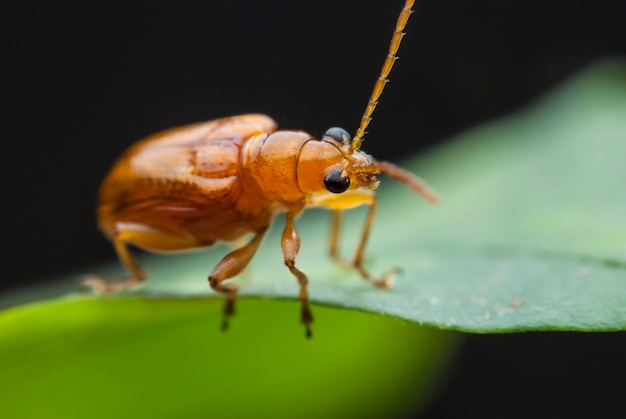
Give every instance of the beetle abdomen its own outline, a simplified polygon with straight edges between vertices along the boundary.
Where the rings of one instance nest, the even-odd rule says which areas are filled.
[[[241,182],[238,177],[241,145],[252,135],[264,133],[266,129],[274,129],[275,123],[268,117],[261,115],[245,115],[240,117],[226,118],[167,131],[148,138],[129,150],[114,166],[104,181],[100,190],[98,209],[99,227],[109,236],[113,235],[117,224],[121,222],[137,223],[172,233],[193,234],[201,243],[208,243],[218,240],[231,240],[233,235],[242,233],[231,231],[226,237],[224,226],[242,218],[236,207],[242,192]]]

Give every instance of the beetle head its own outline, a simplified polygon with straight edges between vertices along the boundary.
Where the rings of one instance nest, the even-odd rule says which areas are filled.
[[[342,128],[330,128],[319,141],[309,141],[302,147],[298,160],[298,180],[302,191],[306,193],[317,192],[329,192],[337,194],[363,187],[370,189],[375,189],[379,183],[376,178],[377,170],[369,170],[376,162],[372,157],[360,151],[351,150],[349,134]]]
[[[426,185],[423,181],[414,175],[388,162],[378,162],[372,157],[356,148],[347,131],[341,128],[335,127],[328,129],[320,141],[309,141],[301,148],[298,164],[298,180],[301,190],[306,193],[330,192],[337,194],[360,188],[376,189],[379,183],[376,177],[377,173],[384,173],[408,186],[432,203],[437,203],[437,197]]]

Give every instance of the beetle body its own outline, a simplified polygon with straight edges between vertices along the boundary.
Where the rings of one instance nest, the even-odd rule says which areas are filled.
[[[348,158],[342,154],[341,144],[326,136],[322,142],[301,131],[276,131],[276,123],[268,116],[252,114],[220,119],[173,129],[149,137],[128,150],[113,167],[101,186],[98,207],[99,227],[111,239],[123,229],[132,229],[136,232],[131,244],[153,251],[175,251],[207,246],[219,241],[234,241],[245,235],[268,227],[275,214],[281,212],[299,212],[307,206],[319,205],[319,198],[330,194],[324,187],[324,179],[331,170],[345,168],[351,173],[349,165],[360,164],[366,167],[372,160],[360,151]],[[350,188],[357,189],[363,186],[373,189],[378,185],[371,173],[351,178]]]
[[[240,273],[252,259],[276,214],[285,212],[285,225],[280,239],[284,263],[300,284],[301,320],[309,337],[312,318],[308,302],[307,277],[296,265],[296,257],[300,247],[300,239],[293,220],[307,207],[321,207],[332,211],[331,237],[328,251],[335,260],[342,261],[337,252],[342,211],[361,205],[369,206],[365,222],[354,256],[347,264],[355,269],[374,286],[385,288],[391,286],[390,275],[373,276],[363,267],[363,255],[376,208],[375,190],[378,185],[377,174],[382,172],[404,183],[431,202],[436,202],[436,197],[419,178],[387,162],[378,162],[360,150],[361,142],[396,56],[413,0],[406,0],[397,22],[388,54],[355,137],[351,138],[342,128],[330,128],[319,140],[302,131],[277,131],[276,123],[266,115],[252,114],[224,118],[168,130],[146,138],[130,148],[113,166],[100,188],[97,215],[99,227],[112,242],[121,261],[131,274],[125,280],[109,281],[94,275],[85,277],[83,283],[99,293],[123,291],[145,280],[147,276],[127,248],[129,244],[157,252],[181,251],[209,246],[217,242],[233,242],[252,235],[248,242],[227,254],[213,269],[208,278],[211,287],[226,296],[223,327],[227,327],[229,318],[233,313],[238,284],[224,282]]]

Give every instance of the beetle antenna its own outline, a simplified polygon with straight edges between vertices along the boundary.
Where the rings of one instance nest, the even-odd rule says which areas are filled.
[[[366,130],[371,120],[371,116],[378,103],[378,100],[386,84],[390,80],[386,79],[398,57],[396,54],[400,44],[404,35],[403,31],[411,14],[413,13],[412,7],[414,4],[415,0],[406,0],[403,8],[397,20],[396,25],[389,48],[389,51],[369,99],[356,134],[351,143],[351,147],[353,151],[359,150]]]

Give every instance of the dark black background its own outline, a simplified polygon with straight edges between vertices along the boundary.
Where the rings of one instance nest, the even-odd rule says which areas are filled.
[[[385,54],[401,1],[382,0],[308,1],[281,0],[201,1],[4,1],[0,15],[4,112],[2,157],[4,244],[0,292],[70,271],[89,271],[95,264],[115,258],[110,244],[95,230],[94,205],[98,184],[116,157],[137,139],[164,128],[246,112],[264,112],[276,119],[281,127],[303,129],[315,135],[336,124],[354,132]],[[626,54],[626,4],[622,1],[508,1],[418,0],[398,61],[363,148],[380,159],[394,159],[432,147],[456,132],[515,110],[598,58]],[[615,417],[622,409],[622,383],[626,374],[626,338],[621,334],[544,333],[494,336],[469,336],[451,385],[431,412],[431,417],[479,416],[484,417]]]

